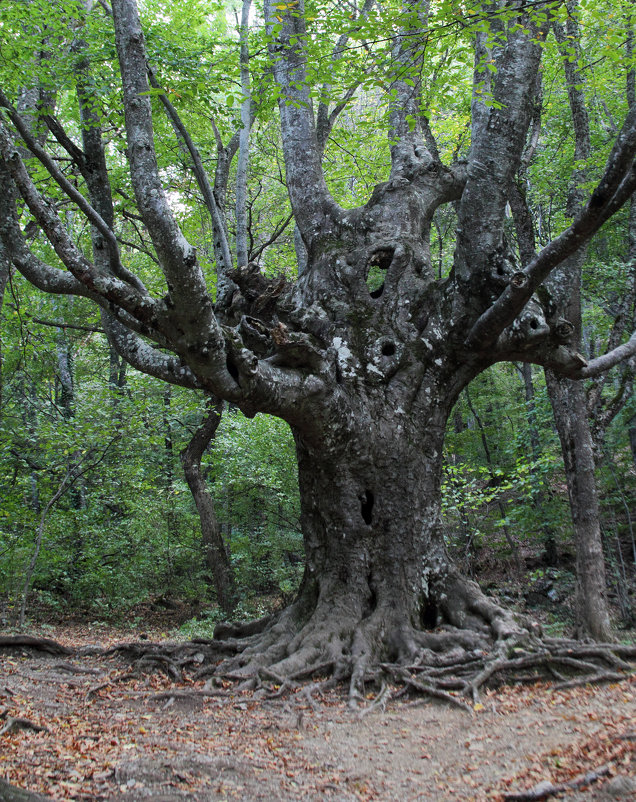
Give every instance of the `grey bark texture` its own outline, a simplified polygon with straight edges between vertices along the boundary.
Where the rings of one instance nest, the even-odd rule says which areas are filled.
[[[579,636],[591,636],[599,640],[611,640],[612,634],[608,603],[598,495],[594,471],[595,467],[594,452],[586,406],[585,392],[581,384],[546,371],[546,380],[556,426],[562,449],[576,546],[576,623]]]

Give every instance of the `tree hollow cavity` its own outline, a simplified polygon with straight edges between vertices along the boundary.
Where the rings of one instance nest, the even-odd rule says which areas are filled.
[[[394,252],[394,248],[384,248],[375,251],[370,258],[367,265],[366,285],[372,298],[378,298],[383,294],[387,270],[390,266],[393,259]]]
[[[361,514],[364,521],[369,527],[372,522],[372,513],[374,502],[374,495],[368,488],[361,499]]]
[[[439,611],[436,603],[431,597],[424,600],[420,610],[420,624],[424,630],[432,630],[438,625]]]
[[[226,367],[228,372],[237,384],[239,383],[239,372],[237,367],[230,357],[228,356],[226,360]]]

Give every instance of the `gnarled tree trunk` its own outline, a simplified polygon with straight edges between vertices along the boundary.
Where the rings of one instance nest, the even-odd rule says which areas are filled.
[[[384,189],[376,194],[363,213],[344,230],[338,246],[312,253],[313,261],[293,292],[303,296],[303,321],[315,331],[311,341],[295,339],[286,328],[278,329],[277,365],[287,366],[302,357],[318,360],[318,343],[330,342],[329,364],[321,367],[322,382],[313,396],[287,413],[297,448],[302,525],[307,563],[299,598],[254,642],[224,668],[251,677],[262,666],[281,676],[293,676],[326,664],[350,677],[353,696],[360,691],[367,666],[382,660],[413,660],[425,649],[486,647],[493,639],[522,634],[511,615],[487,599],[475,584],[461,577],[447,555],[439,525],[442,454],[446,422],[459,393],[489,359],[466,360],[455,356],[465,331],[448,332],[444,288],[430,278],[430,258],[422,232],[428,228],[431,207],[453,188],[451,176],[443,190]],[[235,276],[246,300],[251,297],[250,278],[243,273]],[[440,624],[451,627],[441,636],[430,631]],[[246,330],[253,318],[246,316],[242,325]]]

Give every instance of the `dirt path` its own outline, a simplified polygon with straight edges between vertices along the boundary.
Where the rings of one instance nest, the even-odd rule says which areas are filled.
[[[636,701],[636,678],[611,686],[558,691],[542,686],[505,688],[488,694],[474,714],[430,702],[412,705],[397,703],[361,716],[348,711],[340,694],[330,693],[311,706],[306,698],[256,702],[251,696],[215,697],[174,696],[182,688],[161,675],[125,678],[129,667],[121,660],[99,657],[64,659],[25,651],[0,654],[0,731],[0,778],[59,800],[103,800],[164,802],[222,800],[504,800],[504,793],[532,788],[542,781],[562,781],[611,761],[610,775],[587,790],[567,793],[566,800],[636,799]],[[45,730],[8,726],[10,717],[25,719]],[[78,645],[78,633],[67,633],[68,641]]]

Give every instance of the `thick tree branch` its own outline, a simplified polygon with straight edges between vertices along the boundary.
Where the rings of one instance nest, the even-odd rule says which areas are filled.
[[[2,161],[0,168],[0,183],[4,186],[1,201],[9,215],[4,221],[5,248],[20,271],[29,271],[37,280],[50,284],[54,281],[58,288],[55,292],[89,295],[86,291],[79,292],[78,286],[69,280],[63,280],[59,272],[45,267],[44,263],[29,253],[18,223],[15,210],[15,186],[53,246],[59,258],[77,280],[94,296],[99,295],[123,308],[141,322],[152,323],[156,315],[156,302],[147,296],[143,296],[126,282],[110,275],[99,274],[72,241],[55,211],[39,193],[29,175],[16,148],[4,126],[0,125],[0,154]]]
[[[593,235],[626,201],[636,189],[636,167],[632,164],[636,149],[636,111],[630,111],[609,157],[602,177],[587,203],[579,212],[570,226],[537,254],[523,272],[525,278],[524,287],[509,285],[491,307],[483,313],[473,326],[466,340],[467,347],[481,350],[490,346],[507,326],[511,324],[540,284],[545,280],[552,270],[589,240]]]
[[[230,168],[232,161],[238,150],[240,145],[240,129],[234,132],[227,145],[224,145],[219,131],[213,120],[211,122],[215,136],[217,147],[217,163],[215,171],[214,194],[219,208],[222,214],[225,207]]]
[[[44,292],[94,297],[92,293],[70,273],[46,264],[30,251],[20,227],[15,208],[15,196],[14,185],[3,163],[0,161],[0,237],[2,238],[4,255],[29,281]]]
[[[411,180],[415,173],[429,165],[433,158],[426,145],[419,123],[420,119],[421,71],[428,32],[429,2],[422,3],[417,0],[406,0],[404,7],[407,27],[397,35],[393,47],[393,79],[391,85],[392,100],[389,108],[390,127],[389,136],[392,142],[391,151],[392,168],[390,178],[391,184],[398,186]]]
[[[102,324],[112,347],[136,369],[167,382],[191,388],[200,387],[199,383],[190,370],[174,357],[160,352],[143,340],[129,329],[136,329],[134,322],[126,319],[119,309],[101,309]],[[88,64],[80,71],[77,94],[81,120],[84,149],[82,153],[83,173],[85,177],[91,201],[112,228],[114,222],[114,209],[102,138],[102,122],[97,111],[87,96],[86,87],[88,80]],[[98,270],[107,271],[109,264],[102,243],[101,232],[93,226],[92,231],[93,257]],[[162,341],[161,333],[152,331],[155,340]]]
[[[605,354],[590,361],[576,373],[575,378],[588,378],[596,376],[623,362],[636,356],[636,333],[635,331],[627,342],[618,346]]]
[[[65,194],[69,197],[103,237],[109,252],[111,272],[116,276],[122,271],[117,240],[111,228],[101,216],[63,174],[53,160],[31,135],[28,127],[9,102],[0,89],[0,104],[6,109],[13,124],[28,148],[38,159]]]
[[[116,43],[122,79],[130,171],[139,210],[152,239],[166,279],[168,288],[167,310],[161,325],[177,351],[188,355],[188,362],[214,382],[213,391],[223,397],[236,399],[238,387],[227,369],[224,338],[215,316],[212,302],[207,290],[205,279],[198,263],[195,249],[184,237],[169,206],[160,178],[156,156],[143,32],[134,0],[114,0],[113,7]]]
[[[162,92],[159,97],[163,105],[178,138],[183,144],[190,157],[196,180],[212,221],[214,250],[217,264],[217,303],[222,303],[233,290],[235,286],[228,276],[233,267],[233,261],[228,239],[224,215],[217,201],[216,194],[211,184],[199,152],[189,132],[183,123],[177,111],[165,93]],[[149,80],[152,87],[156,89],[160,88],[153,71],[149,69]],[[229,172],[230,157],[228,161],[228,170],[225,176],[226,185]]]
[[[199,389],[203,386],[190,369],[177,357],[164,354],[151,346],[140,337],[114,318],[111,314],[102,310],[101,321],[109,341],[118,353],[134,368],[144,373],[172,384],[193,389]]]
[[[182,234],[171,210],[160,178],[156,156],[143,32],[135,3],[130,0],[117,0],[113,4],[113,16],[122,81],[130,170],[138,208],[152,239],[165,275],[171,300],[183,324],[195,308],[198,312],[198,323],[212,335],[217,329],[205,281],[197,261],[195,250]]]
[[[82,60],[79,64],[79,74],[77,84],[77,94],[84,149],[83,157],[80,161],[80,169],[86,182],[91,202],[106,222],[110,230],[114,232],[115,219],[110,178],[106,162],[105,151],[102,136],[102,120],[91,96],[87,61]],[[93,255],[96,266],[105,273],[112,269],[119,278],[129,283],[145,296],[150,295],[140,278],[125,268],[119,259],[119,251],[117,260],[105,258],[103,236],[99,228],[92,226]]]
[[[473,278],[478,281],[490,271],[492,256],[502,248],[502,225],[511,182],[519,166],[528,128],[531,122],[536,88],[536,79],[542,52],[540,41],[545,35],[545,28],[538,28],[532,20],[522,16],[518,21],[524,24],[516,26],[510,22],[505,42],[490,53],[486,51],[484,41],[476,54],[475,89],[473,112],[472,140],[468,166],[468,180],[459,205],[457,246],[455,256],[455,275],[463,283]],[[484,77],[488,58],[495,63],[496,71],[492,79]],[[489,80],[493,85],[489,93]]]
[[[303,0],[288,4],[285,10],[276,9],[272,0],[266,0],[265,9],[268,33],[271,37],[274,25],[281,30],[270,45],[274,77],[281,94],[279,102],[288,190],[295,218],[306,246],[311,251],[312,243],[319,232],[326,237],[342,214],[329,192],[322,170],[314,120],[313,107],[305,72],[306,55],[304,45],[307,36]]]

